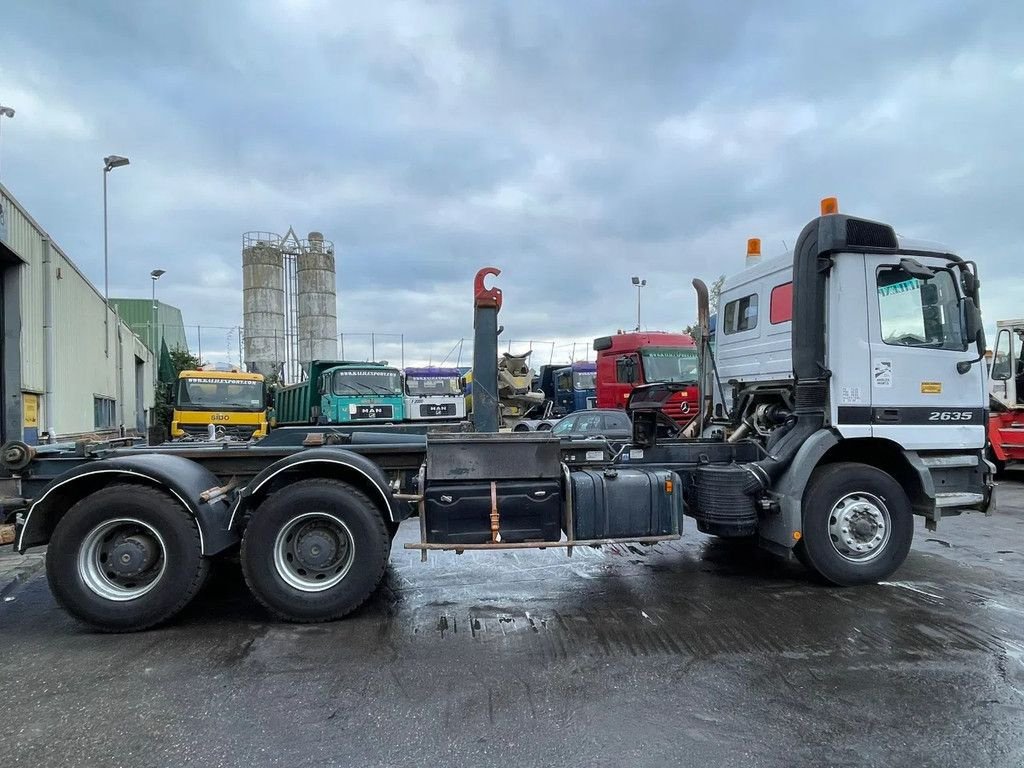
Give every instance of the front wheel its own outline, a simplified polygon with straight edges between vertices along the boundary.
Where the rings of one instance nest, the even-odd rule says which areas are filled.
[[[876,582],[889,576],[903,563],[909,552],[913,535],[913,519],[909,500],[903,489],[892,476],[874,467],[859,463],[843,462],[820,467],[812,476],[804,496],[802,543],[804,563],[828,581],[839,586],[851,586]]]
[[[343,482],[324,479],[308,479],[295,482],[275,492],[254,511],[246,527],[241,546],[241,558],[244,577],[255,597],[277,617],[298,622],[316,622],[340,618],[359,607],[379,585],[388,559],[391,537],[378,507],[361,491]]]

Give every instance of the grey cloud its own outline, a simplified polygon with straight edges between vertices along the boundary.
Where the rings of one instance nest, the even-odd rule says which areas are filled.
[[[131,156],[133,165],[111,176],[111,252],[115,292],[143,295],[152,266],[168,268],[160,294],[183,308],[188,323],[229,328],[240,322],[240,234],[251,229],[323,230],[338,246],[341,330],[406,334],[407,344],[435,357],[472,332],[470,286],[476,268],[502,266],[507,339],[588,339],[636,322],[630,274],[646,276],[644,325],[677,330],[693,318],[690,276],[713,277],[740,268],[745,237],[761,235],[770,254],[790,243],[825,194],[839,194],[843,209],[889,220],[907,234],[950,242],[996,275],[1016,264],[1017,188],[1024,169],[1019,150],[1024,59],[1019,49],[1024,5],[971,2],[870,3],[845,5],[645,2],[378,3],[364,8],[327,2],[230,2],[45,4],[21,0],[7,4],[0,40],[0,101],[17,94],[25,106],[4,129],[4,181],[96,282],[101,282],[100,157],[113,151]],[[1010,311],[1009,282],[986,281],[986,312]]]

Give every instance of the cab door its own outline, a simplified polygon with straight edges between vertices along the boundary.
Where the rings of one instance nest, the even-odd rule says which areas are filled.
[[[1016,373],[1018,369],[1018,361],[1014,355],[1012,331],[1008,328],[1001,328],[998,332],[990,371],[991,391],[994,396],[1008,405],[1012,406],[1017,404],[1016,385]]]
[[[899,255],[865,256],[868,320],[868,343],[870,351],[871,426],[873,436],[891,439],[905,449],[971,449],[985,446],[985,417],[987,401],[984,363],[977,363],[965,374],[958,373],[956,363],[978,356],[974,344],[967,341],[960,305],[960,293],[955,273],[938,268],[949,264],[940,258],[912,257],[935,272],[929,277],[911,274]]]

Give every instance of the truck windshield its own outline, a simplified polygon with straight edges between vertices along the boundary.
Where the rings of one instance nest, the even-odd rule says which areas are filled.
[[[264,381],[242,381],[231,379],[197,378],[179,379],[176,406],[183,409],[210,410],[261,411],[265,406]]]
[[[899,267],[880,268],[877,273],[877,289],[882,340],[888,345],[935,348],[962,351],[967,348],[958,295],[953,278],[948,271],[939,271],[932,277],[923,279],[912,276]]]
[[[401,394],[400,375],[398,370],[337,370],[333,377],[333,391],[335,395],[346,396],[393,396]]]
[[[578,371],[573,373],[573,385],[576,390],[592,390],[596,388],[596,372],[590,371]]]
[[[432,396],[457,396],[462,394],[459,379],[455,377],[417,377],[407,376],[406,381],[406,393],[411,396],[423,397]]]
[[[698,361],[695,349],[688,348],[652,349],[641,350],[645,383],[660,382],[696,382],[698,378]]]

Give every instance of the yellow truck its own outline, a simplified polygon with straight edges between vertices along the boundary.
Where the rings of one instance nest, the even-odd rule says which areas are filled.
[[[261,438],[268,434],[269,426],[265,379],[263,375],[237,371],[189,370],[180,372],[176,385],[171,431],[171,439],[206,438],[209,434],[209,425],[214,425],[216,437],[230,437],[244,440]]]

